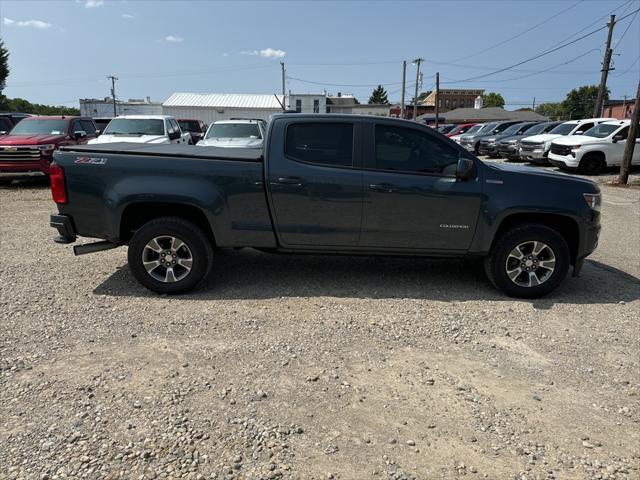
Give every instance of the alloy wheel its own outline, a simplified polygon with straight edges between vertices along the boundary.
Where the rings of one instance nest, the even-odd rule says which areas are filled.
[[[554,251],[545,243],[538,241],[526,241],[514,247],[507,257],[505,265],[507,275],[512,282],[521,287],[534,287],[545,283],[552,275],[555,269],[556,261],[556,257]]]
[[[182,280],[190,274],[193,263],[193,259],[191,251],[187,245],[179,238],[172,236],[158,236],[149,241],[145,246],[142,253],[142,262],[145,269],[150,276],[156,280],[165,283],[174,283]]]

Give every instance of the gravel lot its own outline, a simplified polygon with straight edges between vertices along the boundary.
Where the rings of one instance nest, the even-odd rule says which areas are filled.
[[[640,190],[604,186],[603,229],[600,246],[577,279],[569,279],[553,296],[532,302],[507,299],[491,287],[477,262],[432,260],[269,255],[250,250],[221,253],[206,290],[175,298],[157,296],[141,288],[128,273],[125,248],[74,258],[70,246],[54,245],[47,218],[54,209],[47,186],[36,178],[0,188],[0,479],[309,478],[319,479],[406,478],[631,479],[640,477]]]

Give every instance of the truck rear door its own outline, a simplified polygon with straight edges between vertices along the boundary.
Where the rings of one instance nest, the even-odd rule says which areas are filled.
[[[277,234],[281,245],[290,247],[357,246],[359,239],[362,211],[362,198],[363,192],[362,171],[358,169],[360,154],[359,144],[360,126],[356,120],[328,119],[280,119],[274,123],[267,147],[267,175],[268,189]]]
[[[466,250],[469,246],[474,234],[481,203],[481,184],[478,179],[462,182],[457,181],[455,175],[458,159],[462,153],[455,146],[420,127],[376,120],[367,123],[365,147],[363,152],[364,176],[363,218],[360,244],[362,248],[429,251],[440,250]]]

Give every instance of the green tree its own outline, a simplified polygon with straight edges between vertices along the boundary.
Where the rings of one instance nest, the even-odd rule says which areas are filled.
[[[1,95],[6,85],[6,80],[9,75],[10,71],[8,63],[9,53],[7,49],[5,48],[4,43],[2,39],[0,39],[0,93]]]
[[[565,118],[572,119],[588,118],[592,117],[594,108],[598,93],[599,86],[594,85],[586,85],[570,91],[566,97],[562,104],[564,110],[563,114]],[[607,89],[604,96],[605,102],[609,97],[609,90]]]
[[[368,101],[369,104],[389,104],[386,91],[382,85],[378,85],[373,91]]]
[[[483,95],[483,101],[484,107],[504,107],[505,101],[501,94],[493,92]]]
[[[46,105],[42,104],[34,104],[24,99],[18,98],[10,99],[0,94],[0,110],[12,111],[16,112],[29,113],[37,115],[67,115],[71,116],[80,114],[79,109],[71,107]]]
[[[547,117],[553,120],[559,120],[563,118],[564,114],[564,108],[562,103],[542,103],[536,107],[536,113]]]

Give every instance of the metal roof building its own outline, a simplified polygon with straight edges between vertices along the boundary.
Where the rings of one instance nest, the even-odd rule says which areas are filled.
[[[219,93],[173,93],[162,105],[163,113],[178,118],[185,118],[201,120],[209,124],[218,120],[225,120],[233,118],[260,118],[268,121],[270,115],[283,111],[280,103],[283,97],[270,94],[241,94]]]

